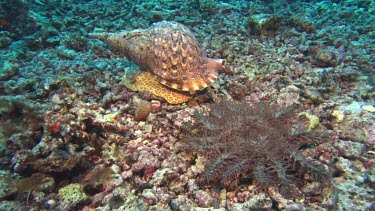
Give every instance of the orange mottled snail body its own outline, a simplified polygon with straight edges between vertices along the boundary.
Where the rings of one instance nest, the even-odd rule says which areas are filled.
[[[93,33],[89,35],[96,38],[118,49],[128,58],[151,73],[156,79],[160,83],[173,89],[181,91],[188,91],[192,93],[212,85],[217,79],[217,70],[225,64],[225,60],[221,59],[215,59],[207,58],[206,54],[200,47],[195,37],[189,29],[185,26],[176,22],[168,21],[164,21],[153,24],[150,28],[145,29],[139,29],[131,31],[123,31],[116,33]]]

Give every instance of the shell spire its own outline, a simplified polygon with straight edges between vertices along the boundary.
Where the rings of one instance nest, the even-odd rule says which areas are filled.
[[[148,69],[147,63],[145,60],[148,54],[143,50],[147,49],[145,45],[150,41],[142,32],[144,30],[134,30],[132,31],[121,31],[117,33],[105,33],[107,32],[99,33],[90,33],[89,36],[98,39],[119,50],[123,53],[123,55],[144,68]]]
[[[121,39],[118,37],[125,36],[126,36],[127,32],[125,31],[117,33],[109,33],[105,32],[99,33],[89,33],[89,35],[90,37],[98,39],[110,45],[111,46],[118,48],[119,50],[124,49],[125,51],[126,47],[126,39]]]

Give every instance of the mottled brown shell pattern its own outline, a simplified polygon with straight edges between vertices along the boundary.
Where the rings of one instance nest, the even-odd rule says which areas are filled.
[[[195,37],[189,29],[185,26],[176,22],[167,21],[163,21],[154,24],[148,29],[130,31],[130,32],[109,33],[91,34],[91,36],[98,38],[119,49],[131,60],[152,73],[160,83],[177,90],[193,92],[197,90],[201,90],[213,84],[217,78],[217,70],[225,64],[225,60],[207,58],[205,54],[200,47]]]
[[[217,77],[217,73],[207,68],[207,58],[205,54],[198,45],[196,39],[189,29],[183,25],[173,22],[160,22],[159,24],[155,24],[151,29],[151,37],[153,45],[154,55],[153,62],[150,63],[150,71],[156,75],[159,82],[163,84],[178,90],[187,91],[201,90],[215,82]]]

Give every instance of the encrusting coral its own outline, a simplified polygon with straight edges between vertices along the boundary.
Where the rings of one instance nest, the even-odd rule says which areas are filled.
[[[300,128],[301,122],[295,122],[294,120],[298,119],[292,107],[285,107],[281,108],[265,102],[256,103],[250,106],[247,102],[234,102],[223,100],[222,102],[211,105],[209,112],[199,111],[196,112],[196,122],[186,128],[185,147],[188,149],[196,152],[207,159],[203,175],[200,178],[201,183],[206,184],[212,182],[220,181],[227,186],[237,178],[252,178],[254,182],[262,187],[277,185],[289,187],[290,184],[294,184],[299,175],[309,172],[316,180],[325,181],[329,178],[329,173],[323,165],[309,158],[304,154],[303,149],[323,139],[311,132]]]
[[[172,91],[174,90],[193,93],[198,90],[201,90],[211,85],[217,80],[217,70],[225,64],[225,60],[221,59],[209,59],[198,44],[196,39],[190,30],[185,26],[176,22],[166,21],[155,23],[150,27],[146,29],[139,29],[131,31],[122,31],[118,33],[92,33],[90,36],[101,40],[118,49],[128,58],[143,68],[149,71],[150,74],[140,74],[150,82],[149,76],[153,76],[156,82],[166,86]],[[150,89],[149,91],[156,95],[161,96],[161,94],[168,89]],[[148,85],[143,87],[151,88],[152,86]]]

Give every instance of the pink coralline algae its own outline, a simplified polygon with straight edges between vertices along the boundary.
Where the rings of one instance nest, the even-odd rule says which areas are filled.
[[[132,170],[133,172],[141,175],[143,180],[148,181],[152,176],[156,169],[158,169],[160,165],[160,162],[149,152],[144,150],[139,152],[139,153],[140,154],[135,157],[132,158],[139,161],[132,165]]]

